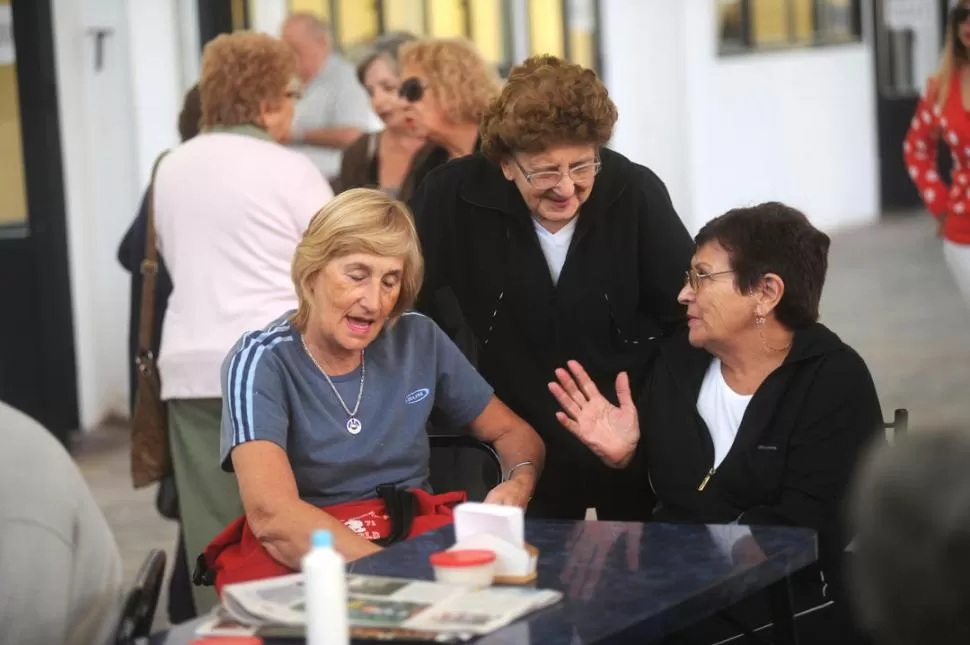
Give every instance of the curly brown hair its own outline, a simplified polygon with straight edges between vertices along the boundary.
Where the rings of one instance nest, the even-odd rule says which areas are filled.
[[[405,43],[400,50],[401,67],[412,64],[421,68],[427,78],[429,89],[438,99],[449,121],[456,124],[479,123],[488,105],[499,92],[500,84],[497,72],[481,55],[472,43],[463,38],[438,38]]]
[[[483,117],[481,131],[483,155],[496,162],[507,157],[515,151],[540,152],[560,143],[592,143],[604,146],[611,137],[619,113],[605,86],[594,71],[550,55],[540,55],[529,58],[512,69],[500,95],[490,104]]]
[[[282,41],[265,34],[250,32],[237,32],[218,36],[207,44],[203,52],[199,88],[202,104],[202,126],[257,124],[259,117],[259,106],[264,101],[274,106],[284,99],[287,88],[296,74],[296,59],[292,50]]]

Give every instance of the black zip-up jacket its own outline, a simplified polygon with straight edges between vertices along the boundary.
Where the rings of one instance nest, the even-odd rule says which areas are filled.
[[[546,386],[568,359],[580,360],[602,391],[613,397],[615,375],[628,370],[634,386],[642,385],[651,360],[661,339],[683,323],[685,310],[676,302],[693,249],[692,240],[675,212],[665,186],[653,172],[605,148],[601,152],[602,168],[581,211],[558,283],[553,282],[529,212],[515,184],[505,179],[499,167],[478,154],[452,161],[431,172],[411,200],[425,258],[427,276],[417,304],[453,338],[494,388],[497,396],[534,427],[547,444],[547,464],[530,508],[546,508],[545,515],[575,516],[589,506],[601,507],[610,500],[637,506],[641,514],[649,512],[627,484],[603,484],[603,478],[624,478],[622,473],[610,473],[589,450],[559,424],[554,415],[559,407]]]
[[[804,526],[819,531],[819,560],[830,584],[840,578],[841,555],[850,538],[843,531],[843,497],[863,451],[881,429],[883,418],[873,380],[862,358],[820,322],[795,332],[791,350],[782,365],[766,378],[749,403],[730,451],[712,475],[714,451],[708,428],[697,411],[697,398],[712,357],[708,352],[690,346],[684,333],[668,340],[661,349],[639,401],[641,436],[638,457],[645,460],[658,501],[653,519],[660,521]]]

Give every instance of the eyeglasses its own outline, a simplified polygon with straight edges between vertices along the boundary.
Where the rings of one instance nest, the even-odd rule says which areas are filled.
[[[954,7],[951,11],[951,20],[954,25],[959,25],[966,21],[970,16],[970,7],[962,5]]]
[[[558,186],[565,174],[567,174],[574,183],[580,185],[588,185],[600,171],[602,163],[598,160],[570,167],[566,173],[557,170],[528,172],[513,155],[513,160],[523,174],[528,183],[539,190],[546,190]]]
[[[427,88],[427,84],[417,77],[412,77],[403,81],[398,92],[399,97],[411,103],[415,103],[421,101]]]
[[[686,282],[693,291],[697,292],[700,287],[701,281],[721,275],[734,273],[734,271],[730,270],[707,273],[699,272],[695,268],[690,268],[685,272]]]
[[[302,97],[302,92],[299,90],[288,90],[284,95],[286,99],[291,99],[298,102]]]

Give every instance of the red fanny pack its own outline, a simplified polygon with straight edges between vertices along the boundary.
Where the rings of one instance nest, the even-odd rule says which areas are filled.
[[[330,506],[321,508],[362,537],[382,546],[413,537],[452,523],[454,506],[467,500],[466,492],[458,491],[434,495],[420,489],[397,489],[392,486],[380,486],[378,490],[379,498]],[[225,585],[285,575],[295,572],[273,559],[252,532],[244,515],[231,523],[209,544],[197,559],[192,581],[197,585],[215,585],[218,595]]]

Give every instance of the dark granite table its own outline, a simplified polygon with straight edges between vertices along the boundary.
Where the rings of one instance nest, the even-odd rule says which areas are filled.
[[[645,643],[657,641],[756,592],[772,589],[780,632],[791,629],[786,577],[817,560],[815,532],[796,528],[757,527],[744,541],[743,548],[733,548],[740,528],[609,522],[530,521],[526,522],[526,540],[540,550],[537,587],[562,590],[565,596],[562,602],[476,641],[479,645],[505,645],[531,643],[546,645],[575,645],[579,643]],[[391,547],[351,565],[351,572],[422,579],[434,579],[428,556],[453,544],[453,529],[448,527]],[[190,623],[173,630],[166,645],[183,645],[191,640]],[[789,642],[788,634],[775,632],[781,642]]]

